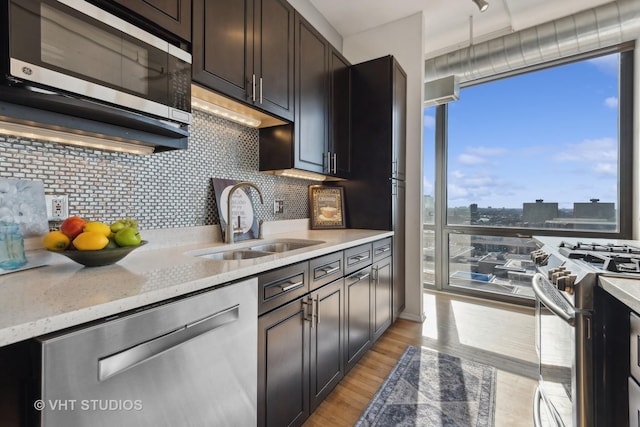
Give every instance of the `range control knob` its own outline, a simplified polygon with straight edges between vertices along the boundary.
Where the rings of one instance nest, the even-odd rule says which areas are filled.
[[[554,268],[548,270],[548,279],[553,281],[553,278],[555,274],[557,278],[558,273],[566,271],[566,267],[562,266]]]
[[[570,294],[574,294],[575,288],[575,284],[577,277],[576,275],[567,275],[558,278],[556,285],[559,290],[566,292]]]
[[[531,260],[537,265],[544,265],[548,259],[549,255],[542,250],[535,250],[537,251],[532,251],[530,254]]]
[[[554,273],[553,274],[551,278],[552,283],[556,285],[558,284],[559,279],[570,275],[570,272],[568,271],[558,271]]]

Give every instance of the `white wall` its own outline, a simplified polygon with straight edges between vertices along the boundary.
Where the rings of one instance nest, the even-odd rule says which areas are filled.
[[[406,308],[400,317],[422,322],[424,318],[422,299],[422,205],[423,111],[422,103],[423,97],[424,65],[423,47],[424,19],[422,12],[410,16],[343,39],[343,54],[353,64],[391,54],[394,56],[407,74],[407,144],[406,173],[407,179],[406,226],[405,266],[406,270]]]
[[[640,55],[637,50],[634,56],[635,61],[634,66],[634,116],[633,133],[634,149],[633,172],[633,195],[632,210],[633,226],[632,231],[633,235],[633,239],[640,240],[640,191],[638,190],[640,187],[640,102]],[[635,40],[636,48],[640,46],[640,39]]]

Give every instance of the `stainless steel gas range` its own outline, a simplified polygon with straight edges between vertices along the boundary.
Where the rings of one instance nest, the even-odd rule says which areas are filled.
[[[531,256],[536,265],[536,272],[532,284],[536,297],[536,347],[539,357],[539,383],[534,399],[534,425],[539,426],[596,426],[603,415],[597,413],[604,396],[598,396],[599,382],[604,381],[599,368],[603,362],[597,348],[602,345],[602,316],[596,305],[598,277],[602,275],[640,278],[640,242],[610,239],[534,237],[542,245],[539,250],[532,252]]]

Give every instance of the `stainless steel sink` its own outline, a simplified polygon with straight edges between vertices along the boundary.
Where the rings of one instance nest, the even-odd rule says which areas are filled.
[[[250,259],[257,258],[290,251],[324,243],[325,241],[300,239],[275,239],[258,242],[254,242],[231,249],[223,247],[212,248],[206,251],[199,251],[196,253],[191,253],[191,255],[209,259],[226,261]]]
[[[256,250],[246,249],[240,249],[236,250],[230,250],[210,253],[199,255],[200,257],[217,260],[239,260],[256,258],[271,255],[273,255],[273,252],[268,252]]]
[[[308,241],[286,240],[281,240],[277,241],[274,241],[270,243],[266,243],[259,245],[253,246],[249,249],[253,250],[279,253],[303,248],[310,246],[316,245],[325,242],[321,241]]]

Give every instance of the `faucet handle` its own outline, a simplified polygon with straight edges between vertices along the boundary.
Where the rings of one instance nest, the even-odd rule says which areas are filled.
[[[239,214],[237,217],[237,227],[236,225],[233,229],[234,236],[236,234],[242,234],[243,230],[241,224],[241,217]]]

